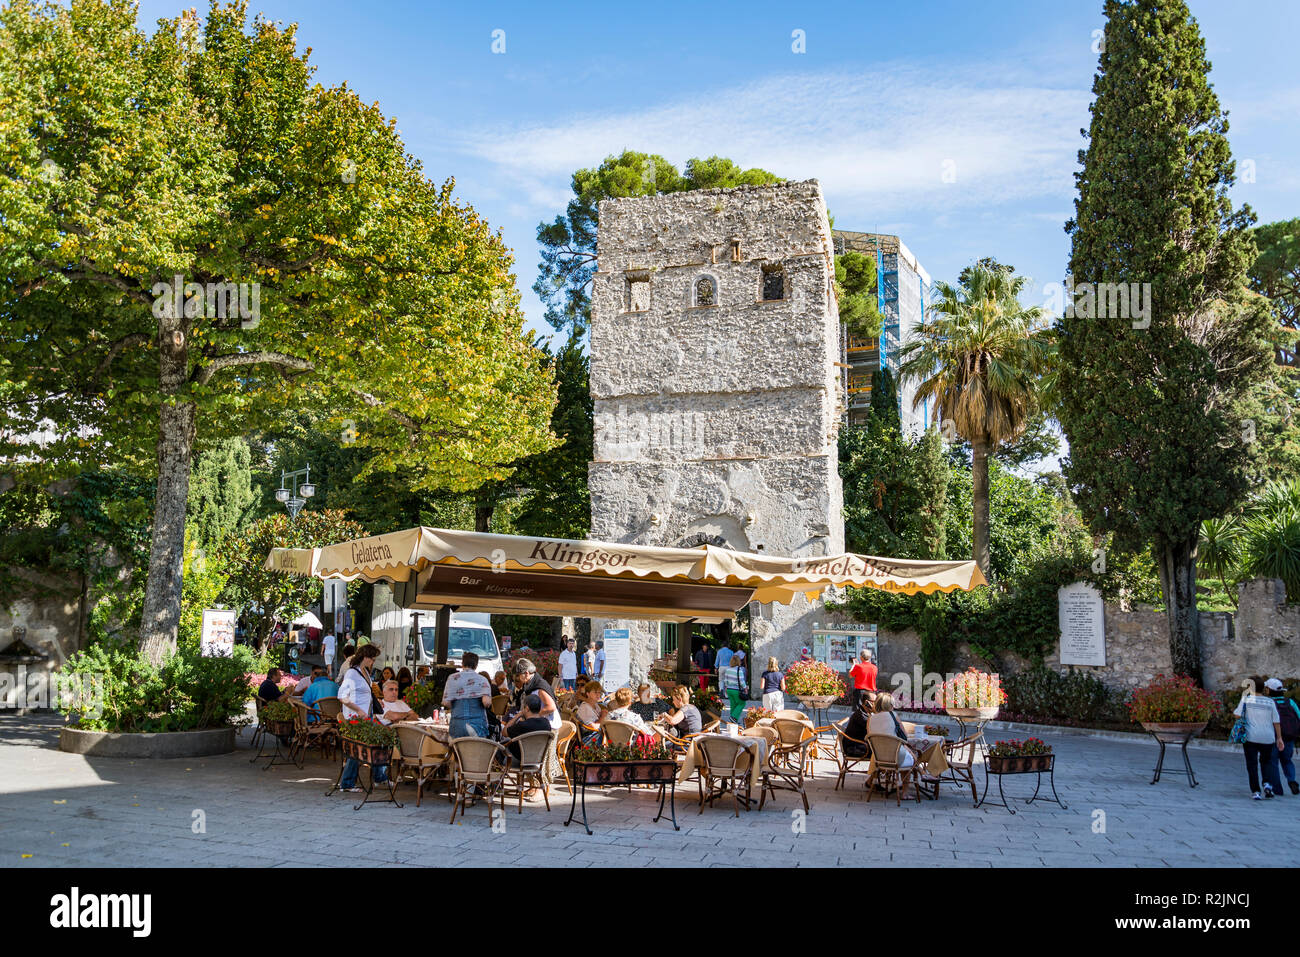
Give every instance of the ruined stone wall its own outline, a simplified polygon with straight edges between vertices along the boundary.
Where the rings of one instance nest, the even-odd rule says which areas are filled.
[[[1300,604],[1286,604],[1285,586],[1279,581],[1260,579],[1240,584],[1237,614],[1225,612],[1201,612],[1203,680],[1206,688],[1216,691],[1235,689],[1243,678],[1252,675],[1300,677]],[[1113,688],[1127,692],[1148,682],[1157,674],[1171,674],[1173,669],[1169,648],[1167,620],[1163,612],[1150,609],[1122,611],[1115,604],[1105,604],[1106,665],[1102,667],[1072,666],[1076,671],[1089,672]],[[879,665],[882,676],[911,672],[920,658],[920,638],[912,629],[896,632],[879,630]],[[967,646],[960,645],[955,656],[954,672],[973,666],[986,669],[993,664],[975,656]],[[1008,655],[999,666],[1009,674],[1030,666],[1028,662]],[[1060,672],[1059,651],[1055,646],[1043,661],[1046,667]]]
[[[604,201],[601,205],[597,274],[593,282],[590,379],[595,415],[594,458],[589,470],[593,539],[677,546],[707,541],[746,551],[783,555],[817,555],[843,552],[842,492],[837,465],[837,436],[842,400],[838,370],[840,328],[834,290],[831,236],[823,199],[816,181]],[[825,614],[802,598],[796,606],[751,606],[754,653],[761,665],[771,653],[788,662],[810,639],[812,622]],[[632,673],[642,675],[658,651],[657,623],[592,620],[593,638],[605,627],[627,627],[633,635]],[[781,298],[763,299],[772,282],[779,266]]]

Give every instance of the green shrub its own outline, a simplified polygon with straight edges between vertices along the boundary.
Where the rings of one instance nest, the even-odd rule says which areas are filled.
[[[1123,710],[1123,695],[1110,689],[1094,676],[1080,672],[1058,673],[1042,666],[1015,674],[1003,680],[1003,686],[1008,696],[1008,702],[1005,710],[1013,713],[1048,718],[1067,718],[1084,721],[1127,721],[1127,716]]]
[[[83,729],[114,732],[161,732],[223,727],[240,723],[253,692],[244,676],[255,668],[256,658],[248,648],[236,645],[232,658],[202,657],[195,648],[180,648],[156,668],[136,650],[129,651],[98,645],[72,656],[61,672],[65,680],[85,689],[96,688],[94,695],[83,695],[62,710]]]

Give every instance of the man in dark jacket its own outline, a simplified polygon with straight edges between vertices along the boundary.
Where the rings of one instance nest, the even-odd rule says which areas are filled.
[[[1279,754],[1279,760],[1292,795],[1300,794],[1300,784],[1297,784],[1296,771],[1292,758],[1296,743],[1300,738],[1300,711],[1295,702],[1285,694],[1283,683],[1275,677],[1267,680],[1264,686],[1270,698],[1274,701],[1279,715],[1281,733],[1285,749]]]

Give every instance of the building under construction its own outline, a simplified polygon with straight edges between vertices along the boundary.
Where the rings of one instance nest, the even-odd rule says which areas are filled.
[[[850,425],[865,424],[870,404],[872,374],[885,366],[898,378],[900,346],[909,340],[911,332],[925,320],[931,285],[930,276],[898,236],[840,230],[833,230],[833,239],[836,256],[851,250],[871,257],[876,261],[878,310],[884,318],[881,337],[871,339],[844,336],[844,380],[847,397],[846,421]],[[922,432],[931,425],[930,403],[924,402],[914,410],[915,383],[898,383],[900,416],[904,432]]]

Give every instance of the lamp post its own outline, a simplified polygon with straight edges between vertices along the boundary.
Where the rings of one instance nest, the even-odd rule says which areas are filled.
[[[281,487],[275,493],[276,500],[285,505],[289,513],[291,520],[296,518],[308,499],[314,496],[316,490],[310,479],[310,465],[305,468],[291,471],[282,471]]]

